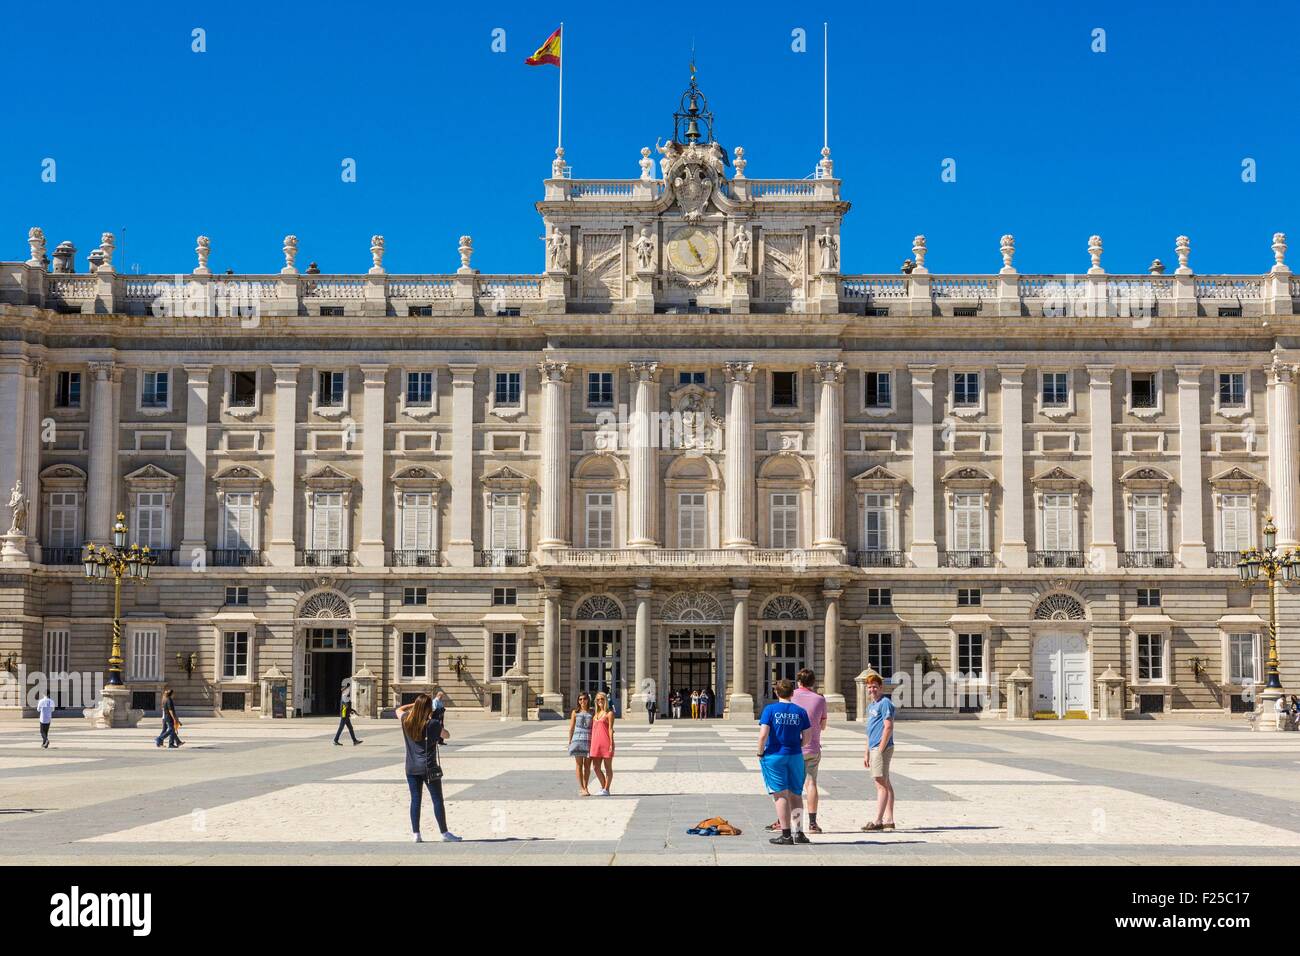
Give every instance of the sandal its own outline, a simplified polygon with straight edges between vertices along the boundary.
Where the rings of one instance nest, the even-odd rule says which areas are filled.
[[[896,829],[896,828],[894,823],[887,823],[882,825],[883,830],[892,831]]]
[[[881,823],[870,822],[860,828],[862,832],[873,832],[885,830],[885,825]]]
[[[782,828],[779,822],[778,822],[767,825],[764,829],[769,832],[776,832],[781,830]]]

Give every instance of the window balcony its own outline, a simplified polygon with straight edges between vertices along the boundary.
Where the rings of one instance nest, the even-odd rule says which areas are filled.
[[[71,548],[63,547],[43,547],[41,553],[43,563],[47,565],[81,565],[84,549],[80,547]]]
[[[873,567],[882,568],[899,568],[904,567],[903,552],[894,550],[864,550],[857,552],[857,566],[863,568]]]
[[[1050,551],[1036,551],[1032,553],[1031,566],[1037,568],[1084,568],[1086,564],[1084,555],[1081,551],[1065,550],[1054,550]]]
[[[213,549],[211,565],[223,567],[244,567],[261,565],[262,551],[253,549]]]
[[[942,566],[950,568],[992,568],[994,564],[992,551],[982,551],[947,551],[942,554]]]
[[[483,567],[527,567],[530,563],[530,552],[522,549],[490,549],[478,551],[476,555],[476,565]]]
[[[1230,569],[1236,569],[1241,558],[1241,551],[1211,551],[1208,556],[1209,567],[1213,568]]]
[[[173,549],[165,549],[155,550],[151,549],[149,553],[154,559],[157,566],[172,566],[176,564],[177,556],[179,552]]]
[[[349,566],[351,562],[351,551],[334,549],[310,549],[301,551],[300,564],[304,566],[319,567],[332,567]]]
[[[1119,557],[1120,568],[1139,568],[1170,569],[1174,567],[1173,555],[1167,551],[1121,551]]]
[[[671,569],[720,568],[749,568],[772,569],[799,572],[809,569],[841,566],[838,552],[806,549],[771,549],[749,548],[727,549],[697,549],[621,548],[606,549],[560,548],[539,551],[538,559],[540,564],[585,568],[667,568]]]
[[[440,563],[440,551],[429,549],[415,550],[398,550],[391,552],[390,566],[397,567],[437,567]]]

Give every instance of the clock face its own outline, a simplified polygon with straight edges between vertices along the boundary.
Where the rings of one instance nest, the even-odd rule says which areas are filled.
[[[717,265],[719,249],[716,237],[709,230],[696,226],[685,226],[673,233],[667,244],[667,254],[669,262],[676,271],[688,276],[700,276],[712,270]]]

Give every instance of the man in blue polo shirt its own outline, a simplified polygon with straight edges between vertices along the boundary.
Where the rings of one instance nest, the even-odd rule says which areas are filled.
[[[877,809],[876,818],[862,827],[862,831],[869,832],[895,829],[894,814],[894,790],[889,777],[889,771],[893,750],[894,724],[896,708],[889,696],[884,695],[882,677],[876,673],[870,673],[866,685],[869,697],[866,719],[866,751],[864,755],[864,766],[868,768],[875,782],[877,793]]]
[[[805,776],[803,749],[808,743],[812,733],[810,719],[805,709],[791,701],[795,685],[788,679],[780,679],[774,689],[779,701],[766,706],[762,713],[758,753],[765,787],[775,800],[781,834],[768,841],[775,845],[807,844],[811,842],[803,832],[792,833],[792,814],[797,813],[802,817],[802,794]]]

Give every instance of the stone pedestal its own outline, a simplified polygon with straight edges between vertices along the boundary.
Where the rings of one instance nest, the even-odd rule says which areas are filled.
[[[1125,692],[1125,679],[1112,668],[1108,667],[1097,679],[1098,718],[1102,720],[1116,720],[1123,719]]]
[[[101,692],[98,702],[92,707],[83,710],[83,717],[88,720],[93,729],[135,728],[143,715],[143,710],[130,708],[130,690],[125,686],[105,686]]]
[[[377,714],[377,679],[368,666],[362,665],[353,678],[353,715],[360,718],[375,718]]]
[[[527,721],[530,700],[527,676],[515,666],[502,677],[502,698],[501,721]]]
[[[749,266],[744,266],[736,266],[731,273],[730,290],[728,304],[732,314],[742,314],[750,311],[750,277]]]
[[[10,533],[3,536],[3,547],[0,551],[0,563],[11,566],[26,567],[30,564],[27,552],[26,535]]]
[[[1258,702],[1257,718],[1254,723],[1254,729],[1263,732],[1275,732],[1293,729],[1294,725],[1289,714],[1278,715],[1276,708],[1277,701],[1286,696],[1282,688],[1271,688],[1265,687],[1258,695]]]
[[[655,305],[654,290],[654,284],[655,274],[653,270],[642,270],[638,269],[635,274],[632,305],[633,310],[638,313],[653,314]]]
[[[867,688],[868,677],[874,676],[880,676],[873,668],[869,667],[857,675],[854,680],[857,687],[857,695],[856,720],[865,722],[868,703],[870,698]]]
[[[747,693],[734,693],[728,696],[724,718],[725,720],[752,723],[755,719],[753,696]]]
[[[1019,666],[1007,678],[1007,693],[1006,720],[1025,720],[1032,719],[1031,693],[1033,678]]]
[[[287,718],[290,714],[288,703],[288,678],[273,664],[263,675],[260,682],[260,699],[261,703],[260,714],[261,718]]]

